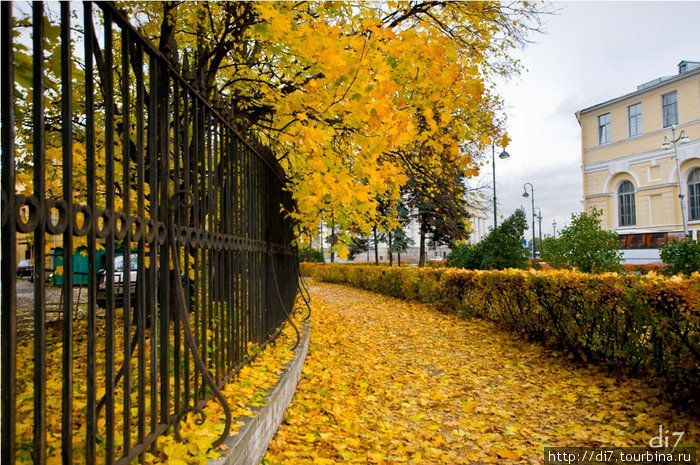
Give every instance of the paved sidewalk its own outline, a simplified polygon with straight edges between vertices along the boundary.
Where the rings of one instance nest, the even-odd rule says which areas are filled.
[[[682,445],[697,447],[700,443],[700,420],[675,410],[642,381],[615,377],[598,368],[578,366],[556,353],[494,328],[492,324],[478,320],[462,320],[421,304],[402,301],[348,287],[311,282],[312,325],[310,350],[295,397],[263,463],[544,463],[544,446],[585,446],[590,447],[647,446],[651,438],[659,435],[659,425],[670,432],[683,432]]]

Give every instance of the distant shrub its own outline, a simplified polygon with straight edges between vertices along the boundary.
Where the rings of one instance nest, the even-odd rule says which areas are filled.
[[[447,266],[448,266],[448,262],[444,260],[428,260],[424,262],[424,267],[433,268],[443,268]]]
[[[299,260],[302,262],[325,262],[324,256],[319,250],[311,248],[307,248],[299,250]]]
[[[479,267],[480,261],[478,257],[478,252],[475,244],[469,243],[456,243],[452,245],[450,254],[447,257],[447,261],[450,266],[468,269],[478,269]]]
[[[522,246],[521,238],[527,226],[526,215],[522,209],[518,209],[499,226],[493,229],[476,244],[454,244],[451,252],[447,257],[448,263],[454,266],[467,269],[490,269],[523,268],[527,266],[528,249]]]
[[[689,237],[679,240],[675,240],[660,247],[660,255],[662,260],[667,266],[664,273],[671,274],[677,274],[681,273],[689,275],[700,270],[700,243]]]
[[[598,272],[621,271],[622,254],[619,249],[619,241],[617,233],[602,229],[601,224],[602,211],[594,208],[590,213],[583,212],[571,216],[571,224],[567,227],[562,229],[558,238],[548,238],[544,240],[541,249],[541,258],[553,268],[564,269],[575,268],[583,272]]]
[[[662,264],[622,264],[623,273],[628,274],[633,274],[642,275],[647,274],[651,272],[657,273],[661,273],[665,274],[664,268],[665,270],[666,265]]]

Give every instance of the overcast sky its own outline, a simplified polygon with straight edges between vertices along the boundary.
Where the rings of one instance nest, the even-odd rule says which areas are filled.
[[[570,222],[571,214],[582,211],[582,185],[580,128],[574,115],[576,111],[634,91],[638,85],[662,76],[677,74],[677,65],[681,60],[700,61],[700,1],[686,2],[548,2],[559,14],[543,18],[545,34],[532,35],[533,42],[518,56],[527,70],[521,77],[499,85],[500,93],[505,100],[508,132],[513,140],[507,150],[511,156],[508,160],[496,160],[498,215],[506,217],[523,205],[531,222],[531,200],[522,197],[523,183],[530,182],[534,185],[536,207],[541,208],[543,235],[553,234],[552,221],[556,219],[557,231]],[[483,174],[491,184],[491,164],[484,167]]]

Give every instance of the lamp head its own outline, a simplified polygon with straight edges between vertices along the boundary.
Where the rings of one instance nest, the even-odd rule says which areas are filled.
[[[527,191],[525,190],[522,195],[522,197],[527,198],[529,197],[529,195]]]
[[[504,160],[510,158],[510,154],[506,151],[504,150],[499,154],[499,158]]]
[[[671,148],[671,141],[668,136],[664,136],[664,142],[661,147],[662,149],[667,150]]]
[[[687,135],[685,129],[681,131],[680,136],[679,143],[681,144],[685,144],[690,142],[690,138]]]

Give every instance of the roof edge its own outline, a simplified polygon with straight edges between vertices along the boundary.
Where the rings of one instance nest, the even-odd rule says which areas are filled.
[[[591,106],[577,111],[576,113],[581,115],[592,111],[630,98],[636,95],[641,95],[646,93],[650,93],[662,87],[672,85],[680,81],[693,78],[700,75],[700,68],[697,68],[682,74],[676,75],[671,78],[648,87],[625,94],[619,97],[614,98]]]

